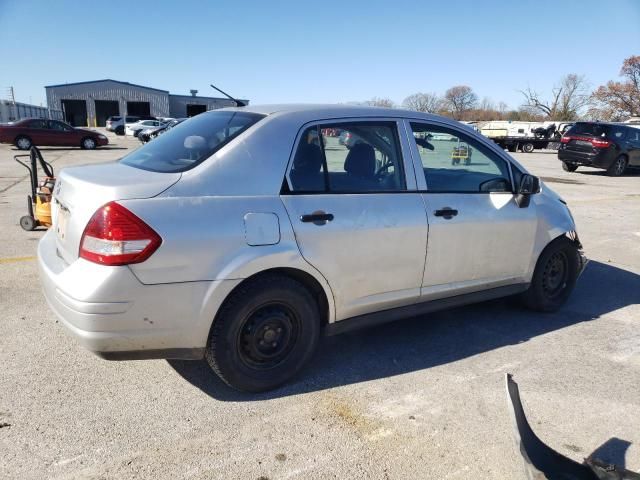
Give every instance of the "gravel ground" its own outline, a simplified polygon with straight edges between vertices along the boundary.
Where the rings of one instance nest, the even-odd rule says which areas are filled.
[[[28,190],[23,168],[11,160],[17,151],[3,144],[0,155],[0,479],[155,479],[416,478],[523,478],[522,462],[514,447],[503,385],[505,372],[514,372],[530,422],[540,437],[563,454],[579,461],[596,450],[601,457],[640,471],[640,187],[640,173],[612,179],[595,170],[583,169],[571,174],[562,171],[554,153],[516,154],[517,158],[568,201],[590,262],[566,308],[553,315],[533,314],[502,300],[453,310],[323,340],[312,365],[292,384],[266,395],[243,395],[230,390],[214,377],[202,362],[155,361],[107,362],[80,348],[65,332],[48,309],[40,291],[34,257],[40,232],[23,232],[18,225]],[[94,151],[44,149],[43,154],[55,167],[117,159],[138,141],[111,136],[111,147]]]

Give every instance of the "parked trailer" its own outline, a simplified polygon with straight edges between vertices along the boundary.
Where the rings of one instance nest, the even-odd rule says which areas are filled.
[[[494,121],[486,123],[481,130],[481,133],[492,140],[503,148],[513,152],[520,150],[527,153],[533,152],[536,149],[542,149],[549,148],[557,150],[559,147],[560,136],[573,124],[566,122],[555,122],[551,121],[539,122],[521,122],[499,121]]]

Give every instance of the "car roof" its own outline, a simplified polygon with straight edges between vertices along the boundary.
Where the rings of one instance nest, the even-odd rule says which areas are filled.
[[[446,123],[458,123],[451,119],[432,114],[396,108],[387,108],[363,105],[345,104],[267,104],[265,105],[251,105],[240,107],[227,107],[220,110],[237,111],[242,111],[267,115],[270,115],[308,117],[310,122],[314,119],[327,118],[356,117],[381,117],[429,119],[443,121]]]

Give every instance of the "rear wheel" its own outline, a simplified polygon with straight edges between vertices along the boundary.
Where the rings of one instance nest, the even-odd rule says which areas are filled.
[[[206,358],[210,366],[221,379],[230,386],[243,391],[258,392],[272,389],[288,381],[304,366],[314,353],[318,342],[320,330],[320,318],[317,304],[312,294],[300,282],[285,276],[267,274],[251,279],[234,291],[221,308],[212,326],[206,351]]]
[[[621,175],[625,172],[627,165],[627,158],[623,155],[619,155],[616,159],[612,164],[606,171],[607,175],[616,177]]]
[[[534,145],[531,143],[526,143],[522,145],[522,148],[523,152],[528,153],[532,153],[534,150]]]
[[[15,139],[15,144],[18,149],[23,150],[28,150],[32,147],[32,142],[30,138],[26,136],[20,136]]]
[[[97,145],[95,140],[93,138],[89,137],[85,137],[81,142],[81,148],[88,150],[90,150],[95,149]]]
[[[574,164],[570,164],[565,162],[562,162],[562,167],[564,171],[569,172],[574,172],[577,170],[578,166]]]
[[[526,306],[531,309],[544,312],[552,312],[558,310],[566,301],[573,290],[577,279],[579,268],[579,254],[576,244],[566,237],[562,236],[552,242],[544,249],[537,262],[530,287],[523,295],[523,301]]]

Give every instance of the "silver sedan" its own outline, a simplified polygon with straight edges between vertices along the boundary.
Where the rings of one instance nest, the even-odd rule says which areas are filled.
[[[207,360],[213,371],[234,388],[249,391],[265,391],[288,381],[312,357],[320,336],[517,293],[528,307],[545,312],[559,309],[569,296],[585,263],[574,222],[565,202],[496,145],[458,122],[437,116],[408,111],[368,107],[291,105],[230,108],[207,112],[186,121],[115,163],[68,168],[61,171],[54,189],[53,226],[41,240],[38,250],[40,274],[49,305],[83,346],[107,359],[174,358]],[[349,136],[358,142],[339,141]]]

